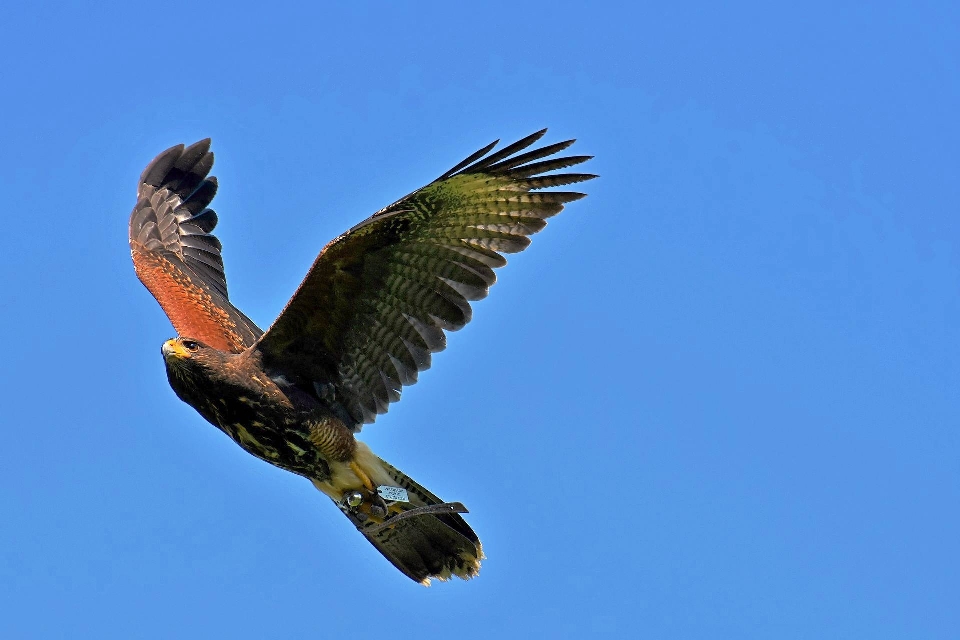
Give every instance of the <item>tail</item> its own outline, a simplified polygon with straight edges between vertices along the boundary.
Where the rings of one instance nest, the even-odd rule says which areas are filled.
[[[446,580],[453,576],[469,579],[477,575],[484,557],[481,544],[476,534],[458,513],[467,511],[460,503],[445,503],[408,476],[375,455],[362,443],[358,442],[356,461],[379,490],[378,494],[357,492],[355,505],[346,496],[334,502],[365,537],[398,569],[413,580],[428,587],[432,578]],[[377,517],[385,512],[385,517]]]

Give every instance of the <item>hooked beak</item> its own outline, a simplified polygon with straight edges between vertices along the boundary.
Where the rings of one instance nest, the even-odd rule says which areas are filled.
[[[169,360],[174,359],[190,357],[190,353],[182,344],[178,339],[169,339],[161,346],[161,351],[165,359]]]

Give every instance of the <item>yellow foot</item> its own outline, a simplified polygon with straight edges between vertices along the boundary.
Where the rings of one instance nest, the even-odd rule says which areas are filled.
[[[380,497],[372,480],[356,461],[350,461],[349,467],[363,485],[362,489],[346,491],[342,501],[355,512],[363,514],[364,518],[379,524],[390,514],[388,507],[385,501]]]
[[[350,491],[345,494],[342,500],[342,504],[344,504],[354,513],[361,516],[362,521],[369,520],[378,524],[382,523],[389,513],[388,506],[384,501],[376,492],[358,491]]]

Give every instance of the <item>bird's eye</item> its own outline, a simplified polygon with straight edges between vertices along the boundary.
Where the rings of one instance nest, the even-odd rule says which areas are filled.
[[[197,342],[188,340],[183,340],[182,343],[184,347],[188,350],[192,352],[196,352],[199,348],[199,344]]]

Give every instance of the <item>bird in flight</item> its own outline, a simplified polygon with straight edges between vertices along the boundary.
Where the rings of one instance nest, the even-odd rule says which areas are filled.
[[[275,322],[264,332],[229,301],[220,243],[212,233],[219,219],[210,205],[217,190],[209,139],[174,146],[157,156],[142,173],[129,226],[129,239],[136,275],[161,305],[179,336],[164,342],[161,349],[169,382],[176,394],[251,455],[306,478],[330,498],[375,547],[406,576],[425,585],[432,579],[471,578],[478,573],[483,554],[479,538],[459,514],[467,512],[460,502],[447,503],[380,458],[355,437],[363,425],[375,421],[430,364],[431,354],[445,349],[445,332],[462,328],[472,318],[470,302],[484,298],[496,279],[494,270],[507,264],[502,254],[522,251],[550,217],[586,194],[546,189],[591,180],[595,175],[559,171],[588,160],[591,156],[557,156],[575,141],[570,140],[527,150],[545,134],[545,129],[494,152],[498,140],[472,154],[437,179],[379,211],[326,245]]]

